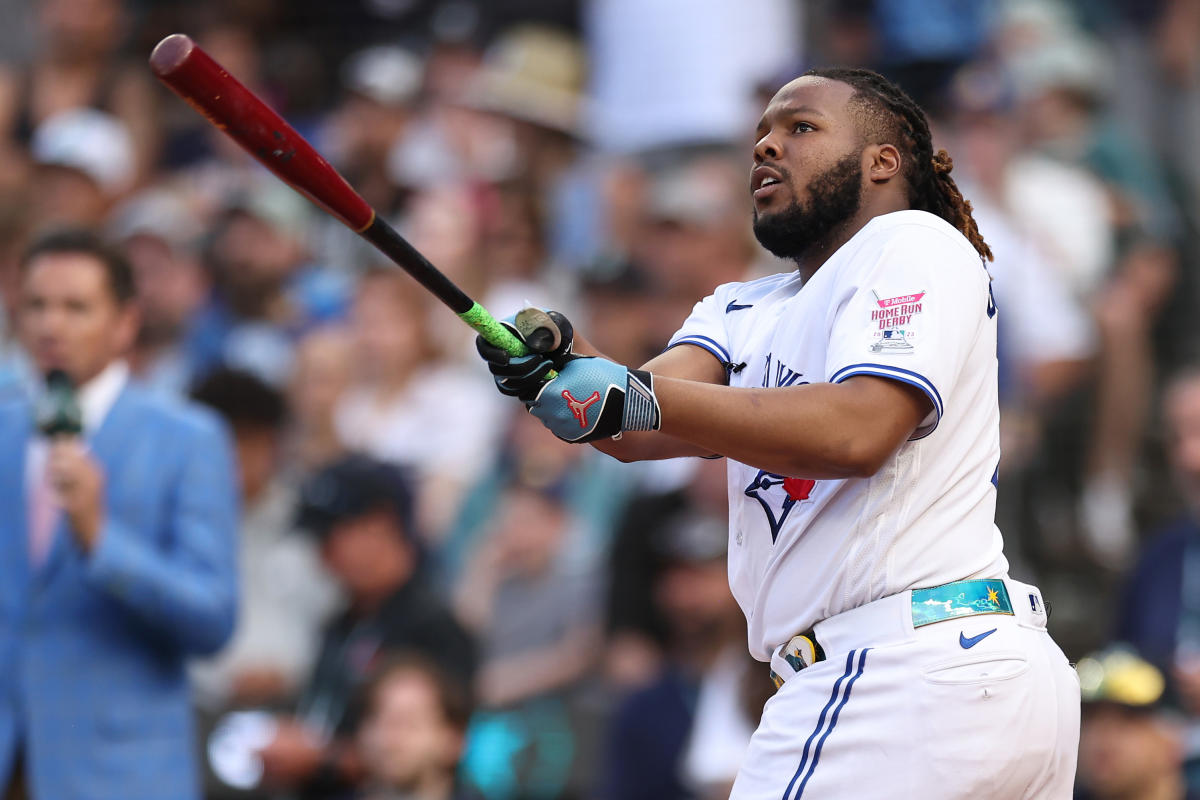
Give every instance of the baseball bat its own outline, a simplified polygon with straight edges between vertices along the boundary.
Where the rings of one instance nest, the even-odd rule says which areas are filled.
[[[284,120],[184,34],[172,34],[158,43],[149,57],[150,66],[160,80],[283,181],[345,224],[412,276],[487,341],[516,357],[529,351],[521,341],[435,267],[376,212],[318,152]]]

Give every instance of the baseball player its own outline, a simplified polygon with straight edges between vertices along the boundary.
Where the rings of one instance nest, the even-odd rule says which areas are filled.
[[[1079,686],[1074,671],[1046,631],[1047,607],[1037,588],[1010,579],[994,517],[998,457],[996,311],[983,262],[992,256],[950,174],[952,163],[945,151],[934,152],[925,115],[900,89],[872,71],[839,69],[811,71],[778,91],[758,123],[750,181],[756,237],[767,249],[796,263],[796,272],[721,286],[697,304],[664,353],[636,370],[601,357],[556,314],[563,340],[549,351],[513,359],[480,342],[501,392],[517,395],[558,438],[592,445],[624,461],[694,455],[727,458],[730,510],[729,574],[732,590],[748,621],[749,650],[769,666],[778,689],[765,708],[731,795],[734,800],[1070,798],[1074,779],[1079,721]]]

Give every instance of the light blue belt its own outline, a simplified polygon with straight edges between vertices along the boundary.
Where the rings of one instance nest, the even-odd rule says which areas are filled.
[[[913,590],[911,594],[911,620],[914,628],[954,619],[987,614],[1014,615],[1007,589],[1002,579],[979,579],[960,581],[933,587]],[[788,643],[777,650],[776,654],[788,666],[780,668],[798,672],[826,658],[825,653],[811,630],[792,638]],[[773,669],[769,672],[776,688],[782,687],[785,678]]]
[[[934,587],[913,590],[911,602],[912,622],[914,628],[956,618],[985,614],[998,614],[1013,615],[1013,610],[1003,579],[981,579],[955,582]]]

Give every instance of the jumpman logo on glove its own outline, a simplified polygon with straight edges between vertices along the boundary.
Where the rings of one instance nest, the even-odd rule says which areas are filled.
[[[590,397],[582,401],[578,400],[572,396],[569,390],[563,390],[561,394],[570,410],[579,423],[580,427],[585,429],[588,427],[587,418],[587,411],[594,404],[600,400],[600,395],[598,391],[594,391]]]
[[[625,431],[650,431],[659,429],[661,413],[653,391],[653,375],[643,371],[632,371],[603,357],[572,357],[559,367],[557,376],[544,385],[532,402],[527,402],[527,408],[560,439],[571,442],[588,442],[615,436]]]

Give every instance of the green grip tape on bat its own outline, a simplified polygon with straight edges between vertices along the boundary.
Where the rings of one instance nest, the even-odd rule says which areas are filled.
[[[502,349],[510,355],[515,356],[522,356],[528,354],[529,350],[512,332],[498,321],[476,301],[469,310],[457,315],[488,342]],[[557,371],[551,370],[546,376],[551,379],[557,376]]]

